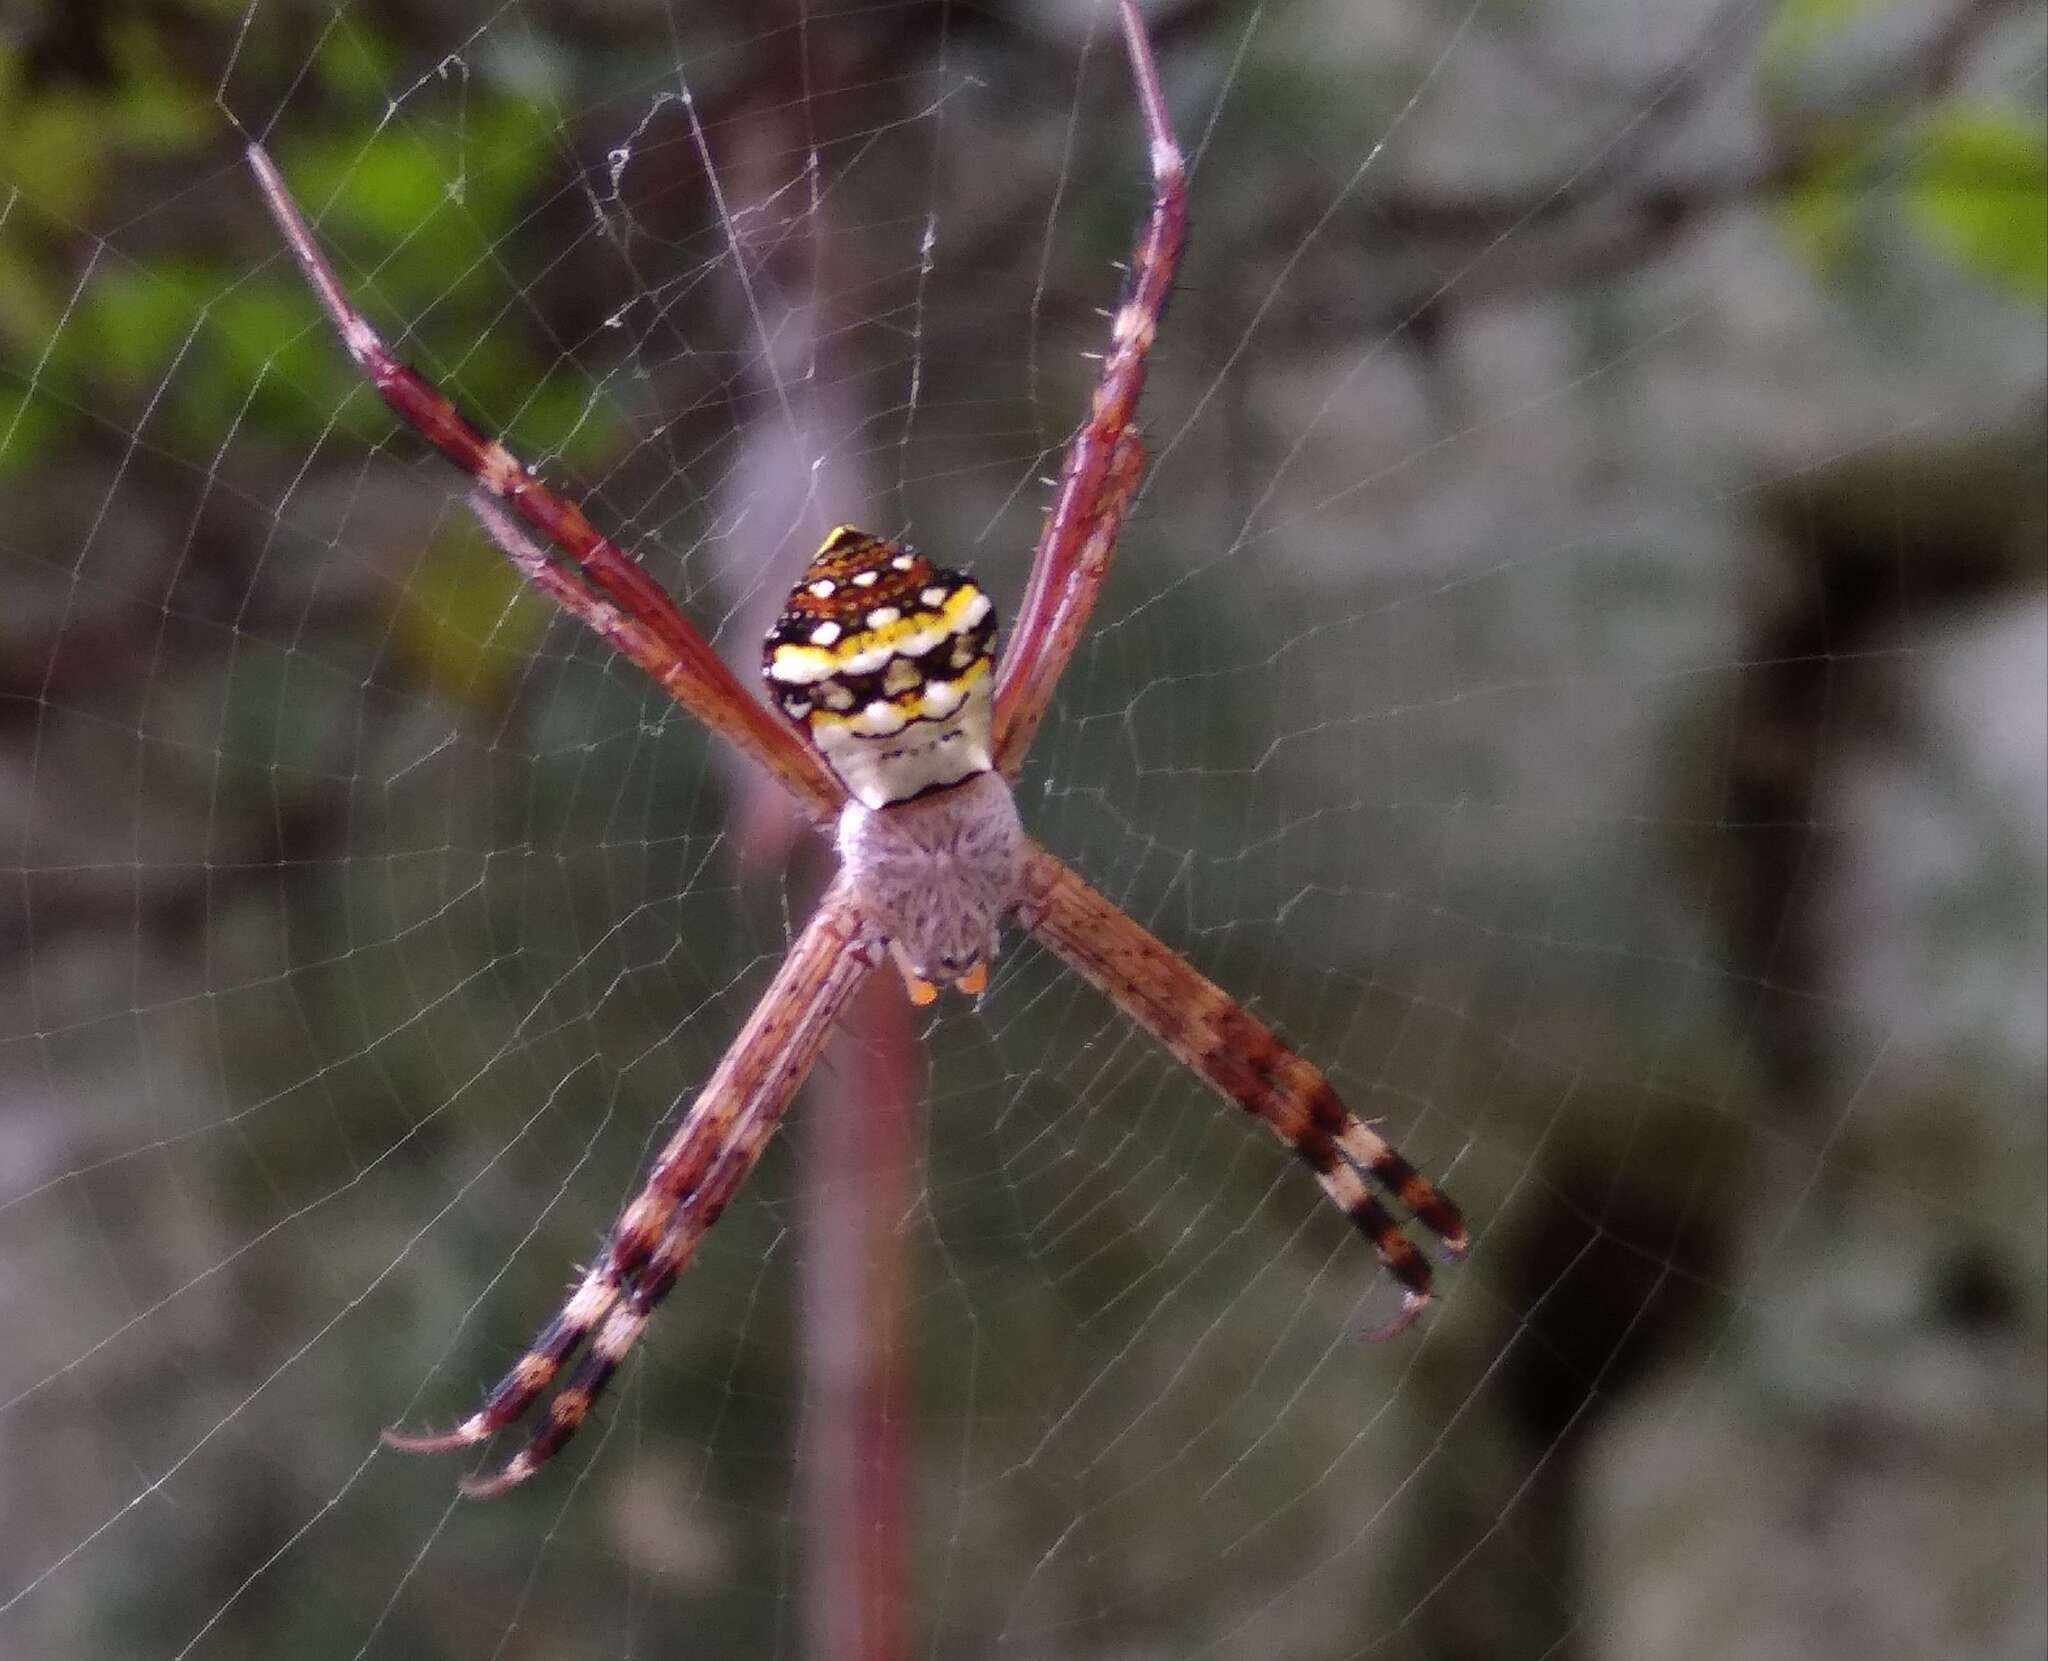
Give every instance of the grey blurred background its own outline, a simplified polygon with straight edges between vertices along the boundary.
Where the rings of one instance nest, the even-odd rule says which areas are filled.
[[[888,1414],[905,1530],[902,1646],[939,1657],[2038,1657],[2048,1639],[2048,606],[2043,606],[2048,14],[1996,0],[1159,3],[1146,7],[1194,172],[1194,240],[1144,407],[1157,468],[1020,794],[1034,831],[1279,1028],[1465,1203],[1478,1241],[1422,1330],[1381,1348],[1353,1341],[1391,1302],[1369,1254],[1271,1145],[1022,944],[981,1006],[942,1005],[916,1088],[915,1166],[886,1221],[904,1284]],[[881,1041],[841,1050],[571,1452],[511,1500],[455,1504],[456,1463],[381,1454],[379,1426],[452,1422],[530,1336],[741,1019],[814,891],[818,857],[686,718],[517,587],[465,515],[463,483],[362,390],[276,243],[239,151],[264,136],[368,316],[632,549],[739,665],[824,525],[848,517],[975,569],[1012,606],[1145,187],[1113,19],[1091,0],[871,5],[16,0],[0,9],[0,1260],[0,1656],[826,1656],[820,1562],[874,1519],[808,1499],[819,1198],[857,1186],[814,1137],[857,1102]]]

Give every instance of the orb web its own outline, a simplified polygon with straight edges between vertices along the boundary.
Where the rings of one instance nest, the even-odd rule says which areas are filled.
[[[886,1406],[907,1651],[1028,1657],[1683,1655],[1854,1634],[1772,1575],[1793,1559],[1889,1608],[1870,1515],[1969,1515],[1975,1594],[1928,1561],[1899,1655],[1968,1629],[2034,1653],[2043,1316],[2042,309],[2039,42],[2021,6],[1929,5],[1151,8],[1191,175],[1194,239],[1144,400],[1153,466],[1103,601],[1019,786],[1032,832],[1284,1034],[1466,1206],[1476,1243],[1422,1328],[1367,1347],[1395,1292],[1300,1169],[1052,960],[1013,937],[986,996],[841,1045],[571,1451],[512,1499],[458,1502],[462,1463],[382,1452],[383,1425],[455,1422],[546,1318],[737,1028],[815,895],[822,865],[765,787],[598,643],[524,592],[463,507],[466,481],[388,417],[315,312],[240,166],[240,134],[269,144],[365,316],[635,555],[742,670],[825,529],[849,521],[965,568],[1012,612],[1066,435],[1083,412],[1146,174],[1113,18],[1100,6],[482,11],[253,0],[186,20],[0,30],[0,498],[0,763],[14,871],[0,909],[0,1250],[10,1342],[0,1366],[0,1650],[43,1655],[592,1655],[829,1653],[812,1462],[833,1353],[819,1338],[819,1215],[880,1191],[897,1289]],[[821,1151],[908,1056],[910,1163],[880,1180]]]

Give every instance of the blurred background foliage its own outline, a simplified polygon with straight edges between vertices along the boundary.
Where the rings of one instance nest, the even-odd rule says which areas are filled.
[[[1363,1353],[1346,1337],[1385,1306],[1368,1257],[1281,1162],[1032,952],[1018,950],[987,1006],[934,1027],[919,1200],[902,1225],[916,1264],[914,1632],[933,1655],[2037,1656],[2048,1334],[2042,438],[2048,199],[2041,7],[1990,0],[1150,6],[1177,118],[1198,149],[1195,240],[1146,408],[1159,469],[1023,795],[1036,831],[1293,1038],[1460,1194],[1482,1231],[1425,1338]],[[1014,595],[1144,187],[1121,65],[1096,7],[1073,0],[859,7],[309,0],[14,0],[0,15],[0,778],[14,871],[0,902],[0,1506],[0,1654],[420,1655],[806,1654],[792,1465],[801,1430],[799,1153],[772,1160],[720,1228],[585,1449],[515,1502],[451,1509],[452,1471],[375,1454],[380,1425],[449,1419],[523,1342],[742,1017],[806,901],[771,818],[696,730],[523,591],[462,510],[463,481],[394,424],[335,343],[254,196],[240,148],[265,139],[363,309],[401,351],[616,532],[740,664],[824,515],[910,531]]]

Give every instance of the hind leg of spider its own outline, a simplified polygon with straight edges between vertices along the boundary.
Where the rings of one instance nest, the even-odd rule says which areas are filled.
[[[1043,848],[1033,844],[1027,853],[1024,901],[1018,914],[1039,940],[1066,961],[1226,1098],[1258,1119],[1312,1169],[1324,1191],[1366,1238],[1402,1291],[1400,1309],[1371,1336],[1390,1337],[1411,1325],[1433,1296],[1430,1265],[1367,1184],[1374,1180],[1439,1239],[1446,1256],[1461,1257],[1469,1247],[1466,1226],[1456,1205],[1372,1129],[1348,1110],[1320,1071],[1281,1042],[1264,1024]]]
[[[754,1167],[795,1093],[812,1069],[845,1001],[883,954],[880,939],[842,880],[824,898],[684,1121],[654,1164],[647,1183],[622,1214],[609,1244],[558,1314],[470,1417],[447,1433],[384,1432],[386,1443],[405,1452],[435,1452],[476,1445],[525,1415],[587,1340],[589,1349],[558,1390],[533,1441],[498,1474],[464,1484],[467,1492],[491,1493],[522,1480],[568,1439],[724,1206]]]
[[[775,1117],[764,1115],[747,1120],[723,1159],[677,1210],[669,1235],[597,1326],[586,1353],[577,1361],[547,1403],[539,1423],[527,1442],[496,1472],[472,1475],[460,1484],[465,1496],[490,1497],[526,1481],[567,1443],[584,1421],[656,1309],[689,1264],[704,1237],[758,1159],[775,1127]]]

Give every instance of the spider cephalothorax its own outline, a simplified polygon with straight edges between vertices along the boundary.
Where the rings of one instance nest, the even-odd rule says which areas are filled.
[[[395,411],[474,478],[470,507],[525,579],[643,670],[671,697],[766,768],[820,825],[836,822],[841,871],[573,1294],[477,1411],[444,1435],[385,1434],[413,1451],[472,1446],[517,1421],[557,1384],[529,1441],[494,1475],[470,1478],[468,1493],[496,1492],[527,1478],[568,1439],[761,1154],[847,1001],[884,954],[894,954],[917,1001],[930,1002],[936,980],[982,991],[1001,922],[1012,917],[1222,1095],[1258,1120],[1307,1165],[1403,1288],[1399,1311],[1382,1332],[1405,1327],[1430,1300],[1430,1267],[1373,1190],[1389,1194],[1458,1256],[1467,1242],[1458,1208],[1255,1016],[1020,829],[1009,786],[1088,620],[1142,474],[1144,453],[1134,422],[1146,364],[1185,236],[1186,177],[1136,0],[1116,0],[1147,135],[1153,187],[1090,410],[1072,438],[1000,674],[990,602],[965,574],[938,569],[912,550],[843,526],[832,532],[796,587],[764,650],[773,709],[750,695],[659,586],[582,515],[392,354],[345,296],[267,154],[253,146],[249,158],[285,239],[356,361]]]
[[[942,569],[903,545],[841,525],[830,533],[790,594],[789,603],[764,643],[763,671],[772,699],[808,736],[849,792],[835,838],[849,884],[884,928],[914,1001],[929,1003],[939,982],[976,994],[984,988],[1001,918],[1017,903],[1024,841],[1009,789],[995,769],[992,739],[995,616],[990,600],[966,573]]]

